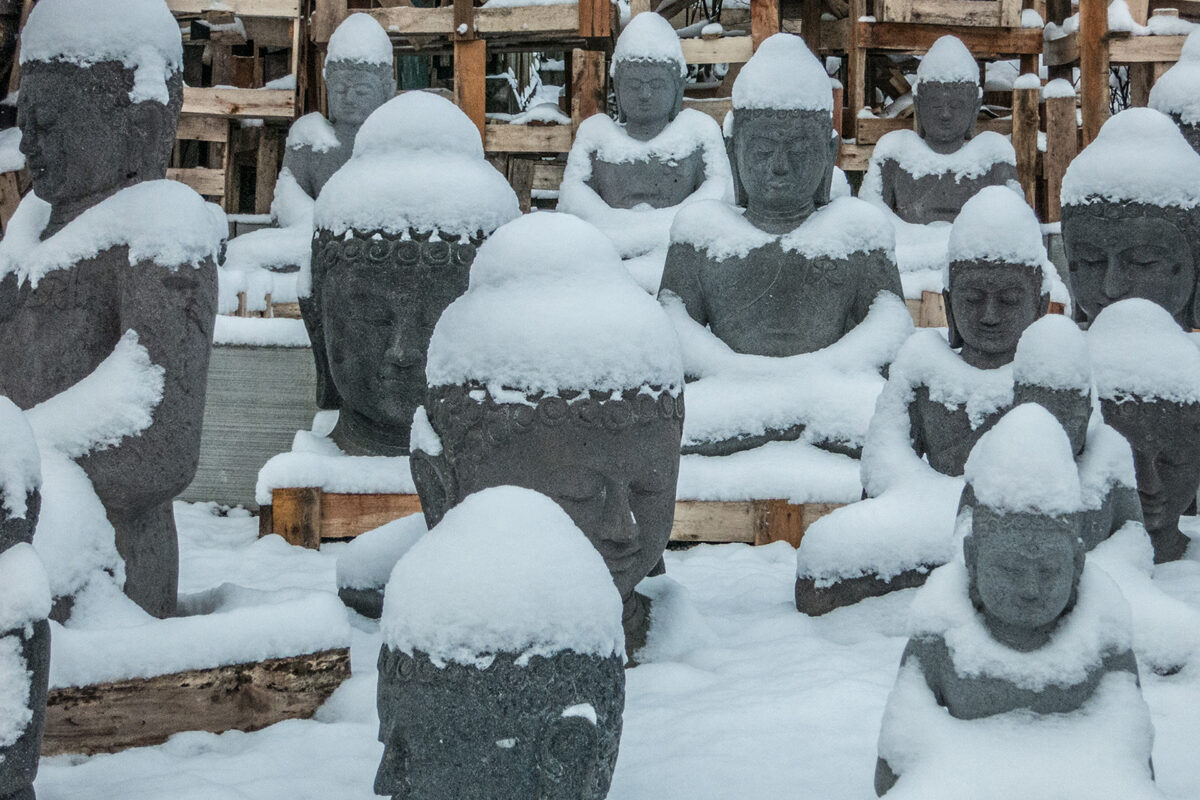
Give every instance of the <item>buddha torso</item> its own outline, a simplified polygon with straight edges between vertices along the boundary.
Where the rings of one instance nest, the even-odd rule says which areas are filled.
[[[961,210],[965,201],[987,186],[1002,185],[1017,178],[1015,168],[1007,164],[994,164],[981,176],[958,179],[952,171],[917,177],[899,167],[895,162],[889,162],[884,168],[885,197],[890,182],[893,211],[907,222],[920,224],[937,221],[952,222]]]
[[[654,156],[647,159],[618,163],[602,160],[598,154],[592,153],[591,177],[586,183],[612,208],[632,208],[642,205],[658,208],[666,208],[680,204],[699,188],[705,178],[703,155],[698,150],[678,159],[666,159]]]
[[[911,435],[918,452],[926,457],[931,467],[942,474],[961,477],[971,450],[979,439],[1007,411],[1007,406],[995,410],[985,415],[979,425],[974,425],[964,405],[955,405],[951,407],[930,398],[930,387],[918,386],[910,410]]]

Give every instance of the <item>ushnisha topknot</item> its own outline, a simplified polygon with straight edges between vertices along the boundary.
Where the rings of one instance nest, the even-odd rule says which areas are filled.
[[[940,37],[922,58],[917,70],[917,80],[913,87],[914,94],[918,93],[920,83],[967,83],[979,85],[980,79],[979,67],[969,50],[957,37],[950,35]]]
[[[681,78],[687,76],[688,68],[676,31],[667,20],[657,13],[637,14],[626,26],[618,37],[611,60],[610,75],[615,76],[618,65],[628,62],[663,62],[677,64]]]
[[[352,14],[339,25],[331,36],[328,44],[325,65],[326,75],[331,64],[366,64],[392,67],[394,59],[393,47],[387,33],[379,23],[369,15],[361,12]]]
[[[949,286],[951,264],[967,262],[991,262],[1026,266],[1040,275],[1043,294],[1049,294],[1058,274],[1046,251],[1036,214],[1021,195],[1006,186],[992,186],[984,188],[966,202],[952,224],[947,250],[947,261],[944,268],[943,285]]]
[[[809,111],[833,113],[833,91],[829,77],[820,61],[812,53],[801,37],[786,33],[777,33],[765,40],[739,73],[732,90],[732,103],[736,117],[738,111],[756,110],[769,111]]]
[[[1089,327],[1087,337],[1092,360],[1094,378],[1099,398],[1107,400],[1162,400],[1171,403],[1200,404],[1200,353],[1190,335],[1182,330],[1168,311],[1150,300],[1131,298],[1119,301],[1103,309]]]

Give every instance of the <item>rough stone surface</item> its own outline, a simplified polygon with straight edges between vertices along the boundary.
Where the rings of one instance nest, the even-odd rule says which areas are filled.
[[[619,748],[625,692],[621,660],[565,651],[549,657],[535,656],[520,664],[516,655],[500,653],[485,670],[452,662],[438,667],[421,651],[408,654],[382,647],[379,660],[378,705],[384,754],[375,780],[375,793],[394,798],[505,800],[526,798],[602,800],[607,795]]]

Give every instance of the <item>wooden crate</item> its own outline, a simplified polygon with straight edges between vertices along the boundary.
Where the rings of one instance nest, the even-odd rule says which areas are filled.
[[[1023,0],[882,0],[877,5],[879,9],[878,17],[880,22],[917,23],[939,25],[956,25],[1010,27],[1019,27]]]

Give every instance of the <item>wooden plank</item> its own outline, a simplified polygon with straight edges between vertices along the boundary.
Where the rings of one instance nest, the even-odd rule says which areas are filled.
[[[606,57],[603,51],[575,49],[571,54],[572,85],[571,102],[572,127],[576,130],[583,120],[593,115],[604,111],[606,103]]]
[[[815,53],[820,51],[822,44],[822,27],[821,20],[823,9],[823,3],[818,0],[809,0],[801,5],[801,27],[799,32],[805,40],[809,48]],[[784,28],[786,31],[786,20]]]
[[[1107,30],[1107,0],[1080,0],[1080,26],[1078,40],[1080,55],[1080,102],[1083,120],[1083,143],[1085,147],[1095,139],[1101,126],[1109,114],[1109,88],[1108,49],[1104,40]]]
[[[260,133],[259,144],[255,155],[256,161],[255,193],[254,206],[256,214],[269,214],[274,196],[274,189],[280,167],[283,144],[283,131],[264,127],[259,129]]]
[[[724,98],[700,99],[684,98],[684,107],[699,111],[708,115],[714,119],[718,125],[722,125],[728,112],[732,110],[732,98]]]
[[[924,328],[933,327],[946,327],[948,323],[945,309],[944,298],[940,292],[922,291],[919,314],[915,326]]]
[[[782,21],[782,15],[781,0],[756,0],[751,4],[751,36],[753,45],[755,49],[767,38],[781,31]]]
[[[168,8],[176,15],[201,15],[206,12],[215,11],[231,12],[237,16],[250,17],[295,18],[300,16],[300,0],[166,0]]]
[[[70,753],[98,754],[160,744],[178,732],[197,730],[219,733],[230,730],[255,731],[287,719],[311,718],[319,706],[351,675],[349,650],[345,648],[285,658],[158,676],[49,691],[42,756]]]
[[[866,0],[849,0],[849,18],[851,22],[848,26],[846,87],[847,93],[843,116],[844,137],[853,139],[857,136],[858,114],[866,105],[866,81],[867,53],[864,35],[870,29],[857,21],[866,13]]]
[[[1016,152],[1018,178],[1024,190],[1026,201],[1031,207],[1036,208],[1037,171],[1038,148],[1040,88],[1013,89],[1013,127],[1012,142]]]
[[[783,540],[794,547],[799,547],[805,528],[804,506],[791,504],[782,500],[768,500],[766,525],[759,528],[755,544],[764,545]]]
[[[183,114],[221,116],[242,119],[247,118],[289,120],[295,117],[295,96],[292,90],[263,89],[206,88],[184,87]]]
[[[451,37],[457,39],[471,39],[476,38],[474,6],[472,0],[453,0],[452,29]]]
[[[612,34],[612,25],[613,5],[611,0],[578,0],[578,32],[581,37],[588,38],[609,38]]]
[[[0,231],[7,232],[8,224],[20,203],[22,194],[20,175],[17,171],[0,174]]]
[[[166,177],[171,180],[176,180],[189,186],[199,194],[208,197],[224,197],[226,193],[226,175],[224,169],[198,167],[194,168],[168,168]]]
[[[276,488],[272,493],[273,532],[281,536],[291,544],[312,549],[319,549],[321,536],[322,504],[322,491],[318,488]]]
[[[486,152],[511,153],[568,153],[573,140],[571,127],[566,125],[538,126],[526,126],[497,123],[488,123],[484,129],[484,143]]]
[[[475,9],[475,32],[482,36],[496,36],[526,34],[540,34],[577,35],[579,26],[579,9],[576,3],[541,6],[518,6],[494,8],[482,7]],[[398,6],[394,7],[362,10],[372,16],[393,36],[438,35],[451,36],[456,27],[453,7],[421,8]],[[314,40],[320,42],[328,39],[316,39],[318,35],[325,36],[324,21],[319,29],[314,20],[313,31]]]
[[[177,129],[176,138],[180,140],[190,140],[227,143],[229,139],[229,120],[223,117],[188,115],[180,116]]]
[[[1072,32],[1066,36],[1044,42],[1043,59],[1048,66],[1053,67],[1072,65],[1079,60],[1078,37],[1076,32]]]
[[[917,54],[922,54],[929,49],[936,40],[944,35],[952,35],[960,39],[976,58],[984,57],[1017,56],[1025,54],[1037,54],[1041,52],[1043,33],[1041,29],[960,26],[956,25],[934,25],[910,23],[859,22],[854,26],[861,29],[860,37],[865,47]]]
[[[309,26],[311,39],[314,43],[323,44],[327,43],[339,23],[349,15],[347,0],[314,0],[314,7]]]
[[[843,141],[840,148],[837,164],[843,171],[854,172],[865,172],[868,167],[870,158],[875,146]]]
[[[677,501],[675,507],[675,517],[670,539],[677,542],[710,542],[714,543],[737,542],[752,544],[760,537],[759,530],[766,527],[766,501],[727,502]]]
[[[416,495],[394,494],[372,495],[332,493],[323,493],[321,499],[320,524],[320,536],[322,540],[354,537],[405,516],[421,512],[420,500]],[[277,498],[279,490],[274,491]]]
[[[563,178],[564,170],[564,166],[560,164],[554,164],[540,163],[535,166],[534,173],[533,190],[558,190]]]
[[[631,16],[635,16],[640,13],[645,13],[651,11],[651,0],[631,0],[630,4]]]
[[[1187,37],[1183,36],[1128,36],[1130,37],[1109,38],[1108,43],[1108,59],[1111,64],[1126,64],[1164,62],[1177,62],[1180,58],[1183,44]]]
[[[1044,178],[1046,182],[1047,206],[1047,222],[1061,221],[1061,188],[1066,169],[1077,153],[1078,133],[1075,97],[1046,98],[1046,129],[1047,147],[1043,163]]]
[[[686,60],[690,64],[734,63],[743,63],[749,60],[753,52],[752,38],[744,36],[726,36],[717,39],[709,40],[697,39],[682,39],[680,43]]]
[[[485,109],[486,94],[485,90],[486,76],[486,42],[481,39],[455,41],[453,61],[454,75],[454,98],[457,105],[478,128],[482,139],[486,122]]]
[[[1019,24],[1020,0],[1015,3],[1017,22],[1012,21],[1012,0],[883,0],[879,16],[880,22],[909,23],[921,23],[937,25],[1006,26]]]

